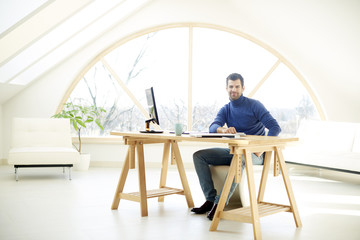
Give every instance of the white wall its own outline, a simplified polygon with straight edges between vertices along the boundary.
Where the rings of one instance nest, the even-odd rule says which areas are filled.
[[[3,123],[3,117],[2,110],[2,106],[0,103],[0,166],[3,158],[4,158],[3,149],[3,128],[4,130]]]
[[[79,69],[71,68],[71,66],[84,67],[84,65],[79,64],[79,61],[83,62],[83,58],[80,60],[76,57],[66,60],[65,64],[61,65],[45,75],[41,78],[33,83],[17,95],[8,101],[3,106],[3,140],[4,138],[3,147],[4,155],[7,159],[8,152],[10,145],[12,121],[14,117],[40,117],[48,118],[55,114],[61,100],[71,83],[78,73]]]
[[[360,87],[360,73],[358,69],[360,65],[360,13],[360,1],[312,0],[294,1],[280,0],[268,1],[264,0],[248,1],[226,0],[222,1],[212,0],[176,0],[172,1],[160,0],[155,0],[126,21],[119,24],[90,44],[40,78],[3,105],[3,139],[3,154],[7,157],[8,142],[10,138],[11,118],[20,116],[37,117],[48,117],[55,113],[57,107],[66,90],[76,75],[100,52],[119,40],[137,32],[156,26],[173,23],[186,22],[193,22],[208,23],[228,27],[249,34],[272,47],[291,62],[303,75],[313,87],[325,109],[329,121],[339,121],[360,122],[360,96],[357,92]]]
[[[289,60],[303,75],[313,87],[318,95],[325,109],[329,120],[340,121],[360,122],[360,112],[354,110],[360,108],[360,97],[358,93],[360,74],[358,70],[360,63],[360,30],[359,26],[360,18],[360,1],[347,0],[343,1],[330,0],[304,1],[294,1],[279,0],[275,1],[251,1],[244,11],[245,17],[249,23],[245,25],[239,22],[235,28],[242,29],[273,47]]]

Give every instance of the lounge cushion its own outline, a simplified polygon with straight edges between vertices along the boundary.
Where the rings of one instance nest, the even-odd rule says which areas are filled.
[[[49,165],[54,164],[73,164],[78,163],[79,159],[79,153],[75,149],[67,147],[22,147],[20,148],[14,148],[9,151],[9,164],[18,165],[28,165],[45,164]]]

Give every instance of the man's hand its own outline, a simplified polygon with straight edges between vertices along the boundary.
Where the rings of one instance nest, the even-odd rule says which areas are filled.
[[[233,127],[226,128],[224,127],[220,127],[218,128],[217,129],[217,133],[229,133],[236,134],[236,129]]]
[[[217,133],[230,133],[235,134],[237,133],[235,128],[233,127],[225,128],[227,127],[221,127],[217,128]],[[264,153],[262,152],[255,152],[254,154],[258,157],[259,157]]]
[[[258,157],[259,157],[265,152],[255,152],[254,154]]]

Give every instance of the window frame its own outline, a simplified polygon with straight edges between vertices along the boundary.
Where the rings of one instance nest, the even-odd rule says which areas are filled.
[[[143,35],[158,31],[174,28],[188,28],[189,33],[188,66],[188,110],[187,115],[189,130],[191,130],[192,126],[193,105],[192,101],[193,93],[192,83],[193,69],[193,34],[194,28],[205,28],[228,32],[248,40],[267,51],[278,59],[275,63],[255,86],[247,96],[251,98],[262,86],[281,63],[285,65],[296,77],[307,92],[313,102],[321,120],[326,120],[326,116],[322,106],[318,98],[310,85],[297,69],[294,65],[273,48],[252,36],[237,30],[218,25],[198,23],[180,23],[176,24],[169,24],[155,27],[143,30],[123,38],[110,46],[100,53],[85,66],[75,78],[63,97],[57,109],[57,112],[61,111],[64,105],[77,85],[84,76],[94,65],[100,61],[105,65],[107,69],[117,81],[122,89],[144,115],[145,117],[148,115],[146,110],[138,101],[128,88],[106,62],[105,57],[109,53],[125,43]]]

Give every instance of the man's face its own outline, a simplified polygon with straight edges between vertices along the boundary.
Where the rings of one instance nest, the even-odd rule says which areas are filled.
[[[239,99],[243,92],[245,88],[241,84],[241,83],[240,79],[236,80],[228,80],[228,84],[226,88],[227,91],[231,100],[235,100]]]

